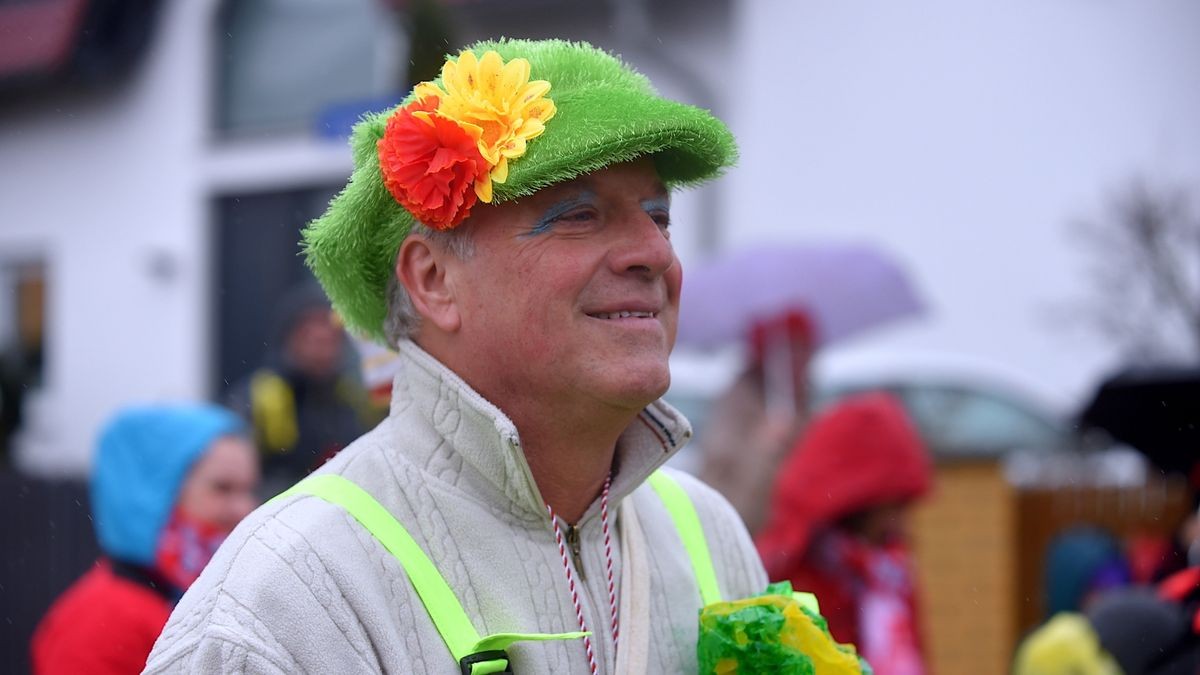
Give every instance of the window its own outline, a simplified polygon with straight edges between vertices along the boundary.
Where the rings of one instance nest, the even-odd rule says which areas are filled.
[[[344,128],[364,111],[381,109],[398,102],[405,78],[408,59],[399,16],[376,0],[238,0],[225,3],[217,18],[217,68],[218,80],[216,120],[218,131],[226,135],[285,133],[345,134]]]
[[[42,388],[44,375],[46,272],[45,265],[39,261],[18,261],[6,263],[0,260],[0,457],[9,456],[12,450],[15,434],[21,425],[26,400]]]

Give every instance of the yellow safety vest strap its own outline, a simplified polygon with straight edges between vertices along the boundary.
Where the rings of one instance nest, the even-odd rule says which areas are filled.
[[[691,561],[703,603],[705,606],[722,600],[710,552],[700,520],[691,499],[677,481],[661,470],[657,470],[647,480],[663,502],[673,521]]]
[[[367,492],[353,482],[339,475],[324,474],[309,477],[277,497],[281,499],[293,495],[311,495],[341,506],[375,537],[401,564],[436,627],[454,658],[468,675],[506,672],[508,668],[507,657],[502,651],[517,641],[543,641],[582,638],[586,633],[541,634],[505,633],[480,637],[460,603],[436,567],[403,526]],[[477,657],[486,657],[480,660],[469,660]]]

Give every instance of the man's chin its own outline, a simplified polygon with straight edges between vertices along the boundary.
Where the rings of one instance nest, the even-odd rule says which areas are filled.
[[[670,383],[670,373],[666,363],[657,368],[645,366],[629,371],[627,376],[613,383],[611,394],[613,400],[620,401],[622,406],[632,410],[640,410],[662,397],[668,390]]]

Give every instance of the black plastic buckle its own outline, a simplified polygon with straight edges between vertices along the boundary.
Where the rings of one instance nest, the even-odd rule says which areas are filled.
[[[489,650],[470,654],[462,658],[459,663],[462,675],[472,675],[472,668],[473,664],[503,659],[507,663],[504,671],[496,671],[501,674],[512,674],[511,665],[508,660],[508,656],[505,650]]]

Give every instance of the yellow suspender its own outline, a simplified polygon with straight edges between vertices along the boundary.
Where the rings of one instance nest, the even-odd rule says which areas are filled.
[[[277,497],[281,499],[295,495],[311,495],[342,507],[375,537],[400,563],[453,657],[459,662],[463,675],[482,675],[509,671],[505,649],[514,642],[561,640],[581,638],[586,634],[579,632],[556,634],[524,633],[501,633],[480,637],[460,603],[436,567],[403,526],[367,492],[353,482],[339,475],[323,474],[308,477]],[[692,502],[679,483],[660,470],[650,476],[649,482],[667,508],[691,561],[703,605],[722,601],[710,553],[700,521]]]
[[[722,601],[710,552],[702,526],[692,501],[677,481],[661,470],[657,470],[647,480],[663,502],[673,521],[691,561],[703,606]]]
[[[490,673],[509,672],[507,657],[503,650],[514,642],[576,639],[585,636],[581,632],[553,634],[498,633],[481,638],[442,575],[402,525],[368,493],[353,482],[338,475],[325,474],[308,477],[275,499],[279,499],[294,495],[312,495],[341,506],[381,542],[402,566],[440,634],[465,675],[482,675]]]
[[[690,557],[703,602],[705,606],[722,601],[710,552],[704,533],[693,503],[679,483],[659,469],[649,477],[648,481],[664,503],[672,519]],[[793,592],[793,597],[803,606],[816,614],[820,614],[819,602],[814,594],[806,592]]]

